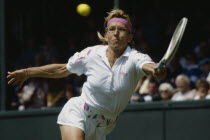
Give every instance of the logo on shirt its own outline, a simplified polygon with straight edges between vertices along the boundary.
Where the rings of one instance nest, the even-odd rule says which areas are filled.
[[[128,73],[124,72],[121,72],[120,75],[127,76]]]
[[[85,58],[86,57],[81,57],[77,59],[76,58],[76,62]]]

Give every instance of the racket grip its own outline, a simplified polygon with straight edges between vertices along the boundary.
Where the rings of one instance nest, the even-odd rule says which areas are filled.
[[[159,62],[157,67],[156,68],[156,69],[160,69],[164,67],[165,65],[165,63]]]

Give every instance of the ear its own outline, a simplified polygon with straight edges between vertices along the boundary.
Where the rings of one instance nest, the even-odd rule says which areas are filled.
[[[106,33],[105,32],[104,37],[105,41],[108,42],[108,38]]]

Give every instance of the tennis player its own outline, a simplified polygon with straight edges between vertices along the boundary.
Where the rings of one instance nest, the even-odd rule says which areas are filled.
[[[153,62],[149,56],[139,52],[132,48],[132,41],[133,37],[132,30],[132,25],[129,16],[123,10],[115,9],[110,11],[105,19],[105,25],[106,27],[104,36],[98,33],[99,38],[103,43],[103,45],[98,45],[84,49],[83,51],[75,53],[69,60],[67,64],[52,64],[39,67],[32,67],[11,72],[9,72],[7,77],[9,80],[8,84],[23,86],[22,85],[26,79],[33,77],[62,78],[74,73],[78,75],[85,74],[88,80],[84,83],[81,96],[72,98],[66,103],[59,115],[57,122],[60,126],[62,140],[104,140],[106,135],[112,131],[116,124],[118,116],[125,108],[128,103],[131,96],[134,91],[139,79],[146,75],[152,75],[158,79],[164,79],[166,75],[166,68],[156,69],[157,64]]]

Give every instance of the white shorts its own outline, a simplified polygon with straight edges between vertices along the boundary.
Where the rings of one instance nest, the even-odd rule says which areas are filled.
[[[82,97],[73,97],[67,102],[61,111],[58,117],[57,123],[61,125],[77,127],[84,131],[85,135],[85,140],[104,140],[106,139],[106,135],[110,133],[112,131],[116,124],[117,118],[113,119],[109,119],[105,116],[96,112],[95,111],[95,110],[85,103],[81,98]]]

